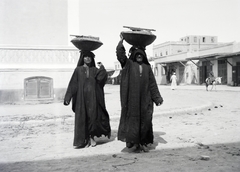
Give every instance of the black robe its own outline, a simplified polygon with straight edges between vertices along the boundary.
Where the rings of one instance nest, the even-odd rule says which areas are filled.
[[[99,137],[103,135],[110,137],[111,131],[108,112],[107,111],[105,105],[104,91],[103,88],[106,82],[107,78],[107,73],[104,67],[102,65],[99,70],[95,67],[89,67],[89,77],[87,77],[87,72],[86,68],[82,66],[78,66],[75,70],[69,83],[66,94],[64,100],[68,102],[72,99],[72,109],[75,114],[75,124],[74,137],[74,141],[73,145],[78,146],[84,144],[88,140],[90,136],[92,137],[96,136]]]
[[[142,145],[152,143],[154,138],[153,135],[152,121],[153,109],[153,101],[157,104],[163,102],[163,100],[158,89],[158,87],[150,65],[143,63],[142,66],[142,76],[140,76],[139,64],[138,63],[128,59],[125,54],[125,49],[120,41],[117,47],[117,57],[123,68],[121,76],[120,92],[121,104],[121,115],[120,122],[118,130],[118,139],[125,142],[129,142]],[[142,54],[145,55],[145,53]]]

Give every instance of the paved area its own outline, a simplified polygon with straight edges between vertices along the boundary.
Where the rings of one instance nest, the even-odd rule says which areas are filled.
[[[47,164],[51,162],[63,166],[60,171],[64,171],[66,164],[61,164],[62,161],[70,163],[71,160],[78,161],[85,162],[86,170],[88,165],[87,161],[95,160],[100,158],[101,162],[106,160],[106,156],[112,160],[109,156],[115,157],[114,163],[117,163],[116,156],[121,157],[125,156],[121,152],[126,152],[124,143],[117,140],[117,132],[120,114],[120,108],[119,85],[106,85],[105,92],[106,105],[111,118],[112,138],[109,140],[105,138],[99,138],[97,147],[78,150],[72,148],[73,132],[73,126],[74,116],[71,110],[71,106],[63,106],[62,102],[47,104],[31,104],[0,105],[0,171],[1,169],[1,163],[8,164],[18,162],[36,162],[31,164],[32,168],[39,163]],[[240,98],[240,87],[231,87],[223,85],[218,85],[216,91],[206,91],[204,86],[186,85],[182,85],[171,91],[170,86],[159,86],[159,89],[164,99],[163,105],[155,108],[153,120],[155,140],[156,144],[152,146],[156,153],[146,155],[150,158],[159,151],[165,152],[164,156],[179,154],[183,158],[186,151],[191,151],[186,147],[194,147],[197,143],[202,142],[209,144],[213,144],[217,149],[225,147],[221,145],[216,147],[216,143],[221,144],[226,142],[233,143],[238,143],[240,138],[233,135],[235,129],[239,129],[239,118],[235,118],[239,111],[237,100]],[[118,160],[127,161],[127,156]],[[135,162],[136,155],[130,155]],[[37,167],[43,171],[48,169],[41,167]],[[26,164],[21,163],[24,170]],[[173,152],[181,148],[180,152]],[[223,128],[224,125],[229,125],[229,127]],[[234,149],[239,146],[233,145]],[[221,107],[226,107],[226,109],[221,109]],[[136,156],[138,159],[143,157]],[[205,132],[209,132],[206,136]],[[88,160],[84,160],[87,156]],[[209,111],[209,114],[204,113]],[[184,147],[184,152],[181,151]],[[195,155],[192,152],[191,156]]]
[[[205,109],[212,105],[213,103],[204,97],[204,94],[213,94],[219,92],[231,91],[232,92],[240,92],[240,87],[234,87],[223,85],[218,85],[216,90],[206,92],[205,86],[193,85],[182,85],[178,86],[176,90],[171,90],[169,85],[159,85],[159,89],[161,94],[164,99],[163,105],[159,107],[155,107],[154,115],[160,114],[162,115],[176,113],[176,114],[188,112]],[[14,115],[22,116],[26,116],[30,115],[33,116],[41,114],[52,116],[52,114],[57,118],[62,118],[62,115],[67,114],[72,115],[70,106],[67,107],[62,105],[62,102],[56,102],[58,103],[46,104],[33,104],[35,103],[30,104],[16,103],[13,105],[10,104],[0,105],[0,116],[9,116],[9,120]],[[107,109],[109,113],[111,118],[119,117],[120,105],[119,85],[105,85],[105,98]],[[0,123],[8,121],[8,117],[0,119]],[[185,92],[182,90],[190,91],[194,91],[196,94],[192,94],[189,92]],[[18,120],[18,118],[15,119]]]

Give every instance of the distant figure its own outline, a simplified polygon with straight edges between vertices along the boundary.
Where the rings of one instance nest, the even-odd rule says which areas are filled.
[[[163,103],[163,99],[160,94],[155,78],[145,52],[143,49],[131,47],[130,52],[130,56],[128,59],[123,44],[123,39],[122,37],[116,49],[117,58],[121,65],[123,69],[122,70],[120,87],[121,109],[121,115],[120,122],[118,130],[118,139],[126,143],[126,148],[133,148],[137,151],[142,151],[147,152],[149,151],[148,147],[147,147],[149,143],[153,143],[154,136],[153,135],[152,121],[153,115],[153,101],[158,107]]]
[[[212,84],[215,79],[214,73],[211,71],[209,73],[209,78],[208,76],[210,84]]]
[[[110,137],[111,131],[109,120],[109,115],[106,109],[105,105],[104,92],[103,88],[107,80],[108,75],[102,63],[98,63],[99,69],[95,67],[95,63],[94,59],[95,55],[89,51],[82,51],[80,58],[69,83],[66,94],[64,100],[64,105],[69,105],[72,98],[72,109],[75,114],[74,144],[76,149],[91,145],[92,146],[96,146],[96,141],[95,143],[94,136],[99,137],[103,135]]]
[[[216,91],[216,86],[217,84],[221,84],[221,78],[223,77],[215,77],[212,71],[210,72],[209,73],[209,77],[207,77],[205,81],[206,87],[206,91],[208,91],[208,86],[211,85],[212,85],[211,90],[212,90],[214,86]]]
[[[171,83],[171,89],[174,90],[176,89],[177,85],[177,80],[176,73],[174,72],[170,79]]]

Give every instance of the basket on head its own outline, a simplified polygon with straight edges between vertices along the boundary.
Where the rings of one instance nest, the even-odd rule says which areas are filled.
[[[137,28],[135,27],[129,27],[125,26],[123,27],[128,28],[132,31],[122,31],[121,34],[126,42],[130,44],[131,45],[138,47],[145,47],[149,45],[154,42],[155,38],[156,40],[156,35],[152,34],[151,30],[152,31],[156,31],[152,29]]]
[[[75,47],[79,49],[79,50],[86,51],[93,51],[97,49],[104,44],[99,40],[99,38],[98,37],[88,36],[84,36],[72,35],[70,36],[74,36],[76,37],[71,40],[71,41]]]

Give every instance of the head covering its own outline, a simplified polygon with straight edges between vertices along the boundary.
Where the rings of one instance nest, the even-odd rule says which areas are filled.
[[[148,65],[150,65],[148,61],[147,56],[145,52],[145,50],[146,49],[142,48],[131,47],[129,53],[131,53],[129,59],[133,61],[134,62],[136,62],[136,58],[138,54],[141,54],[143,56],[143,60],[142,63],[144,63]]]
[[[84,57],[89,56],[87,57],[91,57],[92,60],[89,66],[90,67],[96,67],[94,57],[95,57],[94,53],[93,53],[90,51],[82,51],[84,50],[80,51],[80,56],[77,66],[81,66],[84,65]]]

